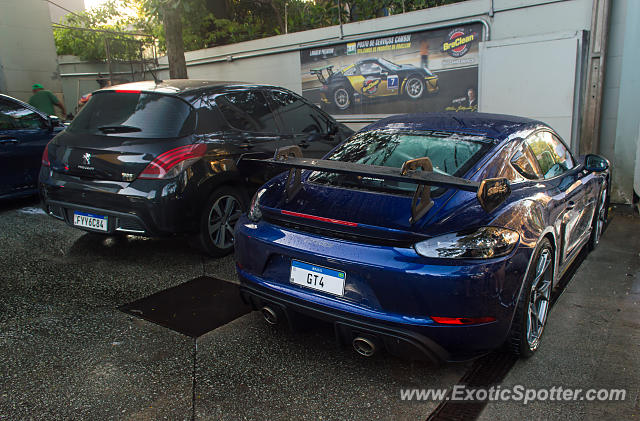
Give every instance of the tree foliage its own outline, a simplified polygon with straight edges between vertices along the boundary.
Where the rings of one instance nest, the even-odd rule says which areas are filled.
[[[338,6],[338,0],[145,0],[111,0],[101,7],[73,15],[66,15],[65,25],[105,29],[116,31],[141,31],[153,35],[157,38],[160,51],[166,51],[166,36],[163,27],[162,7],[170,6],[178,9],[181,14],[183,43],[186,51],[234,43],[281,34],[285,32],[285,3],[286,7],[286,28],[290,33],[339,24],[339,12],[343,23],[353,22],[458,2],[464,0],[342,0],[342,10]],[[74,54],[89,60],[105,59],[104,34],[62,28],[54,29],[58,54]],[[119,46],[111,53],[124,59],[133,57],[140,52],[135,50],[135,43],[127,42],[131,37],[113,36]],[[139,12],[134,16],[128,16],[122,12],[126,6]]]
[[[54,27],[53,31],[58,55],[70,54],[78,56],[85,60],[94,61],[102,61],[106,59],[106,45],[108,42],[111,58],[118,60],[132,60],[139,59],[141,44],[145,38],[122,34],[134,32],[150,33],[152,28],[147,19],[140,15],[140,0],[110,0],[99,7],[73,14],[68,14],[62,19],[61,26]],[[137,12],[132,15],[123,12],[126,7]],[[93,30],[108,31],[110,32],[99,32]]]

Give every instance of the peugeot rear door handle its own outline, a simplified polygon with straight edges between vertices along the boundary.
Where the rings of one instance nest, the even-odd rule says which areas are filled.
[[[571,201],[569,201],[566,208],[567,210],[571,210],[574,209],[575,205],[575,202]]]
[[[253,144],[245,143],[246,144],[242,144],[238,145],[239,148],[246,149],[250,149],[254,147],[254,145]]]
[[[309,147],[309,143],[305,141],[298,143],[298,146],[302,148],[306,148],[305,149]]]

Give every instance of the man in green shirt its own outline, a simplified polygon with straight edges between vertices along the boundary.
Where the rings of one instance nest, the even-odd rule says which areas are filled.
[[[29,104],[33,106],[48,115],[55,115],[54,105],[59,107],[62,111],[64,116],[66,114],[66,110],[63,103],[51,92],[44,89],[42,85],[38,83],[32,85],[33,94],[29,100]]]

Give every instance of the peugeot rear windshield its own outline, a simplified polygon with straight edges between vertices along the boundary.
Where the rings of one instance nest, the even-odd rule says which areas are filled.
[[[417,158],[426,157],[430,158],[434,172],[461,177],[483,156],[494,142],[482,136],[464,135],[441,131],[411,132],[392,130],[378,130],[356,134],[333,151],[326,159],[354,163],[401,168],[405,161]],[[376,179],[375,177],[360,177],[343,174],[315,172],[309,177],[309,181],[340,186],[403,193],[415,192],[415,184]],[[437,196],[445,188],[432,188]]]
[[[171,138],[185,136],[193,133],[195,125],[195,114],[189,104],[178,98],[161,94],[138,92],[103,91],[94,94],[86,105],[72,122],[67,131],[76,133],[135,138]]]

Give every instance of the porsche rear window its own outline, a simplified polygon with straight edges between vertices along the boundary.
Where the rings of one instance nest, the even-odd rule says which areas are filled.
[[[95,93],[67,129],[70,132],[132,138],[168,138],[181,137],[193,133],[195,126],[195,114],[187,103],[181,99],[166,95],[150,93],[124,92],[106,92]]]
[[[434,172],[456,176],[463,176],[473,164],[477,162],[492,144],[491,140],[478,136],[464,136],[446,132],[403,132],[386,130],[360,133],[353,136],[333,151],[327,159],[355,163],[401,168],[404,162],[416,158],[427,157],[431,160]],[[360,186],[373,189],[406,192],[415,192],[415,184],[375,179],[375,175],[371,178],[357,177],[341,174],[315,172],[310,176],[309,181],[354,187]]]

